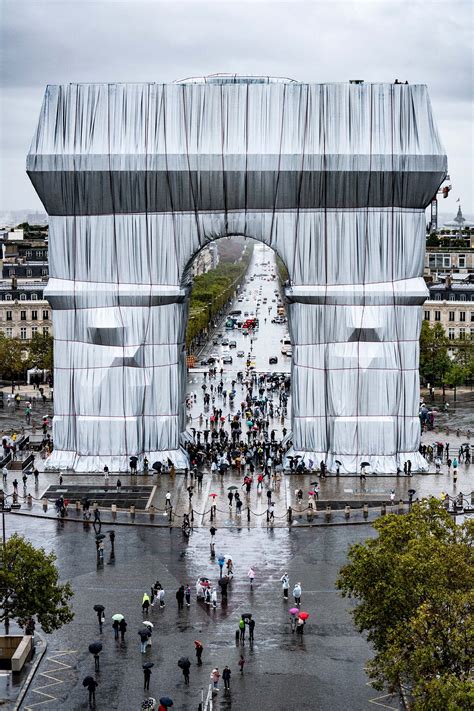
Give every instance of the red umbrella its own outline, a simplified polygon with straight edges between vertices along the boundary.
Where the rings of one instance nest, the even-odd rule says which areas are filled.
[[[308,612],[302,611],[298,614],[299,619],[305,620],[304,621],[308,619],[309,617],[310,616]]]
[[[217,496],[217,494],[213,493],[212,493],[208,496],[211,498],[215,499]]]

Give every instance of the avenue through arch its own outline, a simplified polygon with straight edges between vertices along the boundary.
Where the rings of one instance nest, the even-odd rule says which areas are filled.
[[[48,465],[80,471],[127,471],[130,455],[153,460],[168,457],[180,468],[187,464],[184,450],[186,369],[185,343],[189,290],[187,265],[207,242],[238,233],[271,246],[288,267],[290,285],[285,288],[289,327],[293,345],[291,430],[294,451],[318,462],[323,459],[333,472],[339,460],[341,473],[359,472],[361,461],[368,461],[374,472],[396,472],[410,458],[413,471],[426,466],[418,451],[420,430],[418,416],[418,367],[421,308],[427,292],[422,276],[425,241],[425,210],[446,174],[447,162],[434,122],[425,85],[345,83],[310,84],[280,79],[215,75],[172,84],[73,84],[47,87],[38,124],[27,160],[27,171],[49,215],[50,278],[46,294],[52,306],[55,341],[54,449]]]

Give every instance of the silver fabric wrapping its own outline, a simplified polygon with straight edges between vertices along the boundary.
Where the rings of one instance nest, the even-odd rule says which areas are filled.
[[[293,342],[292,399],[292,431],[294,450],[317,463],[323,458],[332,470],[340,460],[342,473],[358,472],[362,461],[369,461],[373,471],[393,472],[409,458],[413,469],[425,468],[418,451],[418,345],[421,306],[427,294],[422,277],[425,234],[425,209],[446,172],[446,158],[435,127],[425,86],[377,84],[221,83],[48,86],[27,162],[27,170],[50,216],[50,280],[46,294],[52,304],[55,339],[55,449],[49,465],[88,471],[127,470],[128,457],[169,458],[181,467],[187,462],[180,446],[185,428],[184,396],[186,387],[185,334],[191,263],[198,251],[210,241],[233,234],[247,235],[272,247],[287,265],[291,285],[286,288],[290,334]]]

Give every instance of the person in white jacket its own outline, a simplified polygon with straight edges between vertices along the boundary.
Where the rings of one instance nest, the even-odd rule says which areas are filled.
[[[213,608],[216,608],[217,606],[217,590],[214,588],[213,587],[211,594],[211,601]]]
[[[302,588],[300,582],[297,582],[293,590],[293,594],[295,602],[295,605],[299,606],[301,603]]]
[[[285,573],[281,578],[280,580],[282,584],[283,596],[286,601],[288,599],[289,587],[289,577],[287,572],[285,572]]]

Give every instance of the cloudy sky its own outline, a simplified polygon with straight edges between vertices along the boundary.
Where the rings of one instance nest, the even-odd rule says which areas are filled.
[[[106,81],[164,81],[221,71],[286,76],[305,81],[326,82],[360,78],[370,81],[392,81],[396,78],[428,85],[438,125],[447,152],[453,188],[452,195],[439,206],[444,213],[455,211],[458,196],[466,213],[474,212],[472,105],[473,69],[473,0],[373,0],[292,2],[227,2],[201,2],[121,0],[0,0],[1,101],[0,118],[0,156],[1,162],[0,211],[42,207],[24,172],[25,159],[37,119],[46,83]]]

